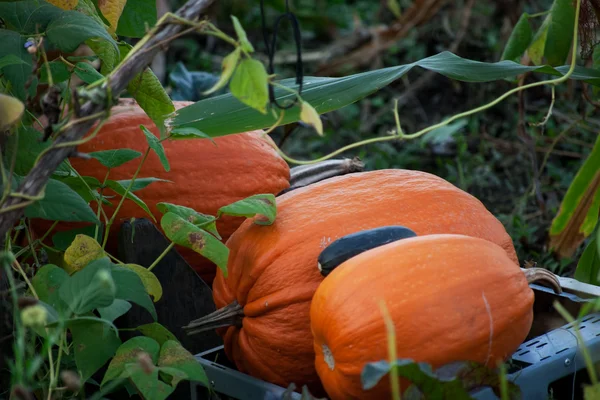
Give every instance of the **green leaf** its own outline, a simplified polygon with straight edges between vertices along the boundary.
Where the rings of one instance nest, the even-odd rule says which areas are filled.
[[[117,287],[116,298],[133,302],[146,309],[150,313],[155,321],[157,318],[156,311],[153,303],[146,290],[142,281],[136,273],[128,269],[112,264],[112,275]]]
[[[468,119],[460,119],[448,125],[443,126],[432,131],[426,134],[421,137],[421,143],[425,144],[428,143],[435,144],[444,142],[451,138],[454,134],[458,132],[468,124]]]
[[[213,87],[203,93],[205,96],[213,93],[226,86],[234,72],[237,65],[240,59],[241,53],[241,48],[237,48],[225,57],[222,62],[222,67],[221,74],[218,80]]]
[[[14,65],[22,64],[26,63],[22,59],[18,57],[13,54],[9,54],[0,58],[0,70],[5,67],[7,66]]]
[[[85,43],[100,59],[102,62],[100,69],[100,71],[103,75],[107,75],[114,70],[114,69],[121,57],[119,46],[115,49],[111,42],[105,40],[99,39],[88,39]],[[80,2],[83,0],[79,0]]]
[[[52,240],[54,248],[62,251],[66,251],[72,244],[78,235],[83,235],[92,238],[94,237],[96,226],[92,225],[93,226],[88,226],[79,228],[75,228],[71,230],[58,232],[52,236]],[[103,229],[98,229],[99,236],[98,241],[102,241]]]
[[[596,240],[598,255],[600,258],[600,227],[597,228]]]
[[[112,44],[116,49],[117,45],[108,32],[97,22],[88,16],[76,11],[65,11],[51,21],[46,30],[46,35],[49,41],[55,45],[62,51],[67,52],[74,52],[81,43],[92,38],[101,38]]]
[[[103,319],[113,322],[118,318],[123,315],[127,313],[132,307],[130,303],[124,300],[119,299],[115,299],[112,304],[106,307],[99,307],[98,311]]]
[[[125,367],[126,371],[137,390],[146,400],[162,400],[167,399],[174,389],[166,383],[159,380],[159,369],[155,368],[151,371],[146,371],[138,364],[129,363]]]
[[[253,217],[257,214],[264,218],[257,218],[254,222],[260,225],[271,225],[275,220],[277,211],[276,204],[276,200],[274,194],[257,194],[238,201],[220,208],[217,215],[226,214],[234,216]]]
[[[231,17],[233,22],[234,27],[236,34],[238,37],[238,41],[242,49],[247,52],[250,53],[254,52],[254,49],[252,45],[249,41],[246,33],[238,19],[238,18],[232,15]]]
[[[26,97],[25,84],[31,75],[33,69],[32,62],[32,58],[24,46],[27,38],[16,32],[4,29],[0,29],[0,43],[3,43],[0,47],[0,58],[11,55],[20,59],[22,63],[7,65],[2,68],[2,73],[7,81],[11,83],[10,87],[12,94],[20,100],[24,101]],[[37,88],[37,79],[33,79],[30,91],[35,91]],[[16,3],[8,3],[0,2],[0,15],[5,15],[1,8],[4,6]]]
[[[600,285],[600,254],[598,251],[598,246],[595,240],[590,240],[581,256],[579,260],[573,277],[580,282],[587,283],[594,285]]]
[[[559,65],[565,63],[572,45],[575,19],[575,9],[573,0],[554,0],[549,16],[550,23],[548,29],[545,45],[544,55],[549,65]]]
[[[161,133],[162,138],[165,132],[164,119],[171,113],[175,111],[175,108],[170,97],[166,92],[162,84],[150,68],[146,68],[145,70],[134,77],[127,86],[127,90],[140,106],[152,120]],[[122,59],[131,50],[132,46],[124,42],[120,42],[119,47]]]
[[[116,290],[115,282],[111,274],[111,261],[106,257],[94,261],[81,270],[77,272],[62,284],[59,289],[59,294],[61,298],[70,308],[76,314],[83,314],[99,307],[106,307],[112,304],[115,298]]]
[[[600,205],[600,136],[598,136],[593,149],[575,176],[563,199],[558,213],[555,217],[550,228],[551,246],[566,254],[572,252],[587,237],[592,233],[598,220]]]
[[[49,83],[48,70],[47,66],[49,67],[53,82],[55,84],[66,81],[68,80],[71,74],[67,65],[61,61],[51,61],[47,65],[40,66],[40,83]]]
[[[243,103],[257,110],[263,114],[266,114],[266,107],[269,100],[268,87],[268,76],[264,66],[260,61],[253,59],[245,59],[240,62],[235,71],[230,83],[230,93]]]
[[[74,322],[70,324],[69,328],[72,334],[75,360],[78,369],[82,375],[82,381],[84,382],[88,379],[106,363],[110,358],[114,356],[118,348],[122,342],[112,329],[105,324],[99,321],[85,321]]]
[[[38,295],[40,300],[47,303],[51,306],[58,309],[62,309],[62,302],[58,294],[59,287],[67,280],[69,279],[69,274],[56,265],[51,264],[47,264],[40,268],[30,282]]]
[[[204,138],[208,138],[212,143],[216,145],[216,143],[213,138],[203,132],[202,132],[195,128],[191,127],[182,127],[180,128],[176,128],[171,131],[169,135],[169,139],[174,140],[187,139]]]
[[[166,156],[164,148],[162,144],[156,136],[144,126],[140,124],[140,128],[141,128],[146,138],[147,142],[149,146],[157,155],[166,172],[170,172],[170,167],[169,162]]]
[[[305,77],[302,98],[313,106],[320,115],[351,104],[373,93],[400,78],[417,66],[443,75],[456,80],[468,82],[486,82],[511,78],[527,72],[536,72],[561,76],[569,70],[568,66],[554,68],[547,66],[526,66],[507,60],[494,63],[486,63],[465,59],[447,51],[406,65],[402,65],[375,70],[339,78],[317,77]],[[274,125],[278,118],[271,113],[263,114],[239,101],[230,93],[199,101],[177,110],[165,121],[169,129],[188,127],[193,127],[212,137],[268,128]],[[593,85],[600,85],[600,71],[586,68],[576,67],[571,79],[584,81]],[[300,108],[297,104],[285,112],[280,125],[286,125],[300,120]],[[274,91],[275,97],[280,104],[293,100],[295,95],[275,86]],[[285,79],[278,83],[291,88],[296,88],[295,79]]]
[[[194,225],[207,231],[210,232],[219,239],[222,239],[218,233],[216,225],[216,217],[211,215],[200,213],[188,207],[173,204],[164,202],[157,203],[158,210],[163,214],[169,212],[173,213]]]
[[[103,165],[108,168],[115,168],[120,166],[137,158],[141,157],[142,154],[140,152],[130,149],[125,148],[121,149],[114,149],[88,153],[91,157],[97,160]]]
[[[131,270],[137,274],[140,278],[149,295],[153,298],[154,302],[159,301],[163,294],[163,290],[160,282],[154,273],[146,268],[136,264],[120,264],[120,266]]]
[[[42,141],[43,134],[31,126],[21,127],[17,130],[16,134],[8,135],[6,145],[7,158],[11,159],[15,156],[14,174],[21,176],[26,176],[33,166],[36,159],[40,152],[47,148],[51,143],[50,141],[46,142]],[[14,154],[16,150],[16,155]]]
[[[65,12],[57,7],[47,2],[38,0],[25,0],[27,1],[0,2],[0,14],[8,27],[24,35],[39,33],[46,31],[48,24]]]
[[[25,209],[25,215],[29,218],[38,218],[55,221],[83,222],[100,223],[93,211],[88,205],[83,198],[70,188],[64,183],[54,179],[50,179],[45,189],[45,193],[44,198],[33,203]]]
[[[157,23],[157,18],[156,1],[150,0],[128,0],[119,19],[116,33],[120,36],[135,38],[141,38],[146,34],[146,30],[151,28]]]
[[[514,28],[507,42],[501,57],[501,60],[510,60],[518,62],[518,61],[530,45],[533,37],[533,32],[529,20],[529,15],[525,13],[522,14]]]
[[[155,340],[162,346],[165,342],[170,340],[178,342],[177,338],[166,328],[162,325],[156,322],[152,323],[138,326],[136,330],[140,331],[144,336],[149,337]]]
[[[74,72],[81,80],[88,84],[91,84],[99,80],[104,78],[104,76],[94,68],[91,64],[84,62],[78,62],[75,66]]]
[[[187,375],[189,381],[198,382],[209,388],[210,384],[204,370],[201,365],[190,352],[183,348],[179,342],[170,340],[162,345],[158,362],[158,367],[169,367],[177,369],[183,372]]]
[[[72,189],[76,192],[88,203],[92,201],[96,201],[100,199],[100,194],[95,190],[102,186],[101,182],[97,178],[93,177],[85,176],[80,177],[78,176],[71,176],[69,177],[60,179],[60,181],[68,185]]]
[[[172,212],[168,212],[161,218],[161,226],[167,237],[173,242],[177,244],[191,249],[213,262],[222,270],[225,277],[227,277],[227,261],[229,254],[229,249],[221,242],[212,235],[184,219]]]
[[[532,61],[534,65],[542,65],[546,46],[546,42],[551,18],[549,14],[545,19],[541,26],[536,33],[527,51],[529,57]]]
[[[159,182],[174,183],[168,180],[151,177],[146,178],[136,178],[131,188],[131,192],[134,192],[143,189],[151,184],[155,182]],[[129,187],[131,180],[119,180],[118,183],[125,188]]]
[[[154,339],[141,336],[134,337],[121,344],[116,351],[116,355],[111,361],[101,383],[101,387],[112,380],[122,377],[125,372],[125,366],[129,363],[136,363],[138,355],[142,352],[147,352],[154,364],[158,361],[160,350],[160,345]]]
[[[112,180],[106,180],[106,185],[120,195],[123,196],[132,201],[146,212],[152,219],[152,220],[156,222],[155,218],[148,207],[143,200],[142,200],[137,196],[133,193],[131,191],[127,192],[127,188],[123,187],[119,182]]]
[[[583,386],[584,396],[584,400],[592,400],[600,398],[600,384],[584,384]]]

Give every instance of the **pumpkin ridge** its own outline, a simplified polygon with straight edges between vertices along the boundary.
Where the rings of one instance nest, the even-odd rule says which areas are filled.
[[[246,317],[258,317],[267,313],[278,311],[283,307],[286,307],[293,304],[311,301],[315,288],[311,287],[304,287],[299,290],[292,290],[295,288],[285,288],[252,301],[245,304],[244,309],[244,313]]]

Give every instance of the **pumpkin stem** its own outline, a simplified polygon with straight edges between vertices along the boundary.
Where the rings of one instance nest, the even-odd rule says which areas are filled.
[[[243,307],[235,301],[230,304],[207,315],[198,319],[191,321],[188,325],[183,327],[188,336],[223,327],[235,326],[240,327],[242,326],[242,320],[244,317]]]
[[[562,288],[556,275],[546,269],[542,268],[521,268],[525,275],[529,284],[538,281],[543,282],[547,284],[557,293],[562,293]]]
[[[290,187],[277,194],[280,195],[292,190],[312,184],[332,177],[339,176],[351,173],[360,172],[364,171],[364,164],[358,157],[352,158],[327,160],[322,162],[294,167],[290,169]]]

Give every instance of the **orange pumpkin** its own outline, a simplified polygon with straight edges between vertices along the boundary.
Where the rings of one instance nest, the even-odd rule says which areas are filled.
[[[216,145],[208,139],[170,140],[162,141],[170,166],[170,171],[166,173],[157,156],[152,150],[144,163],[138,177],[153,177],[168,180],[172,182],[155,182],[134,193],[148,205],[159,226],[161,215],[157,207],[158,202],[168,202],[189,207],[206,214],[215,215],[220,207],[261,192],[276,194],[289,187],[290,168],[269,143],[271,139],[260,131],[237,134],[214,138]],[[138,105],[130,102],[113,106],[111,116],[94,139],[77,147],[79,152],[92,152],[120,148],[129,148],[144,153],[148,145],[144,135],[139,126],[144,125],[159,138],[158,128]],[[150,218],[147,214],[130,200],[125,200],[111,229],[107,250],[116,255],[118,230],[121,223],[131,218]],[[191,250],[177,246],[177,250],[208,284],[212,283],[216,267],[213,263]],[[82,175],[94,177],[102,182],[108,169],[94,159],[70,158],[71,165]],[[222,216],[217,223],[217,229],[225,242],[245,218],[240,217]],[[111,170],[108,179],[117,180],[131,179],[139,165],[141,157]],[[41,235],[49,228],[52,222],[41,220],[33,220],[34,231]],[[110,218],[120,198],[113,191],[106,189],[105,194],[116,196],[112,201],[113,207],[103,206]],[[54,231],[63,231],[86,225],[78,223],[60,223]],[[178,109],[193,103],[180,101],[174,103]]]
[[[316,369],[330,399],[391,399],[389,374],[372,389],[362,390],[361,373],[367,363],[388,359],[388,346],[385,324],[379,302],[384,302],[395,325],[397,357],[430,364],[434,369],[456,361],[473,361],[493,367],[509,357],[525,339],[532,325],[534,296],[525,275],[501,247],[483,239],[460,235],[439,234],[403,239],[362,253],[341,264],[327,276],[316,291],[311,304],[310,315],[316,358]],[[406,389],[410,383],[401,379],[401,388]]]
[[[490,213],[480,201],[441,178],[423,172],[397,169],[363,172],[331,178],[279,196],[277,200],[278,213],[274,224],[267,226],[254,224],[252,220],[245,221],[227,242],[230,252],[227,279],[219,270],[213,285],[213,295],[218,308],[238,303],[238,323],[223,330],[226,353],[243,372],[282,386],[292,383],[319,386],[319,380],[314,365],[314,351],[309,319],[310,304],[313,294],[323,279],[317,267],[318,254],[331,242],[351,233],[388,225],[402,225],[421,235],[444,233],[462,234],[482,238],[501,246],[516,268],[518,261],[511,239],[500,222]],[[203,318],[188,325],[189,332],[201,326],[207,319]]]

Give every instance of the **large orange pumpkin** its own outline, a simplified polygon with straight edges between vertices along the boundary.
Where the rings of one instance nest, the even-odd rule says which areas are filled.
[[[441,178],[423,172],[397,169],[365,172],[331,178],[279,196],[277,200],[278,213],[275,223],[269,226],[254,224],[252,220],[245,221],[227,242],[230,252],[227,279],[219,270],[213,285],[213,295],[218,308],[238,303],[240,309],[238,323],[228,327],[223,332],[226,352],[241,371],[279,385],[286,386],[293,381],[296,385],[308,384],[318,387],[319,381],[314,365],[314,352],[309,320],[310,302],[315,291],[323,279],[317,267],[317,259],[320,252],[336,239],[354,232],[389,225],[400,225],[410,228],[419,235],[446,233],[462,234],[482,238],[501,246],[517,269],[518,261],[511,239],[500,222],[490,213],[480,201]],[[200,320],[189,325],[189,332],[197,328]]]
[[[162,141],[170,166],[170,171],[166,173],[155,152],[150,152],[138,176],[161,178],[172,182],[155,182],[134,193],[148,205],[159,226],[161,215],[157,207],[158,202],[168,202],[189,207],[206,214],[215,215],[220,207],[261,192],[276,194],[289,187],[290,170],[288,165],[277,153],[269,142],[270,138],[260,130],[214,138],[216,145],[207,139],[173,140]],[[159,138],[159,130],[137,103],[130,102],[113,106],[111,116],[94,139],[77,147],[78,151],[85,153],[120,148],[129,148],[144,153],[148,145],[144,135],[139,126],[144,125]],[[112,227],[107,249],[116,256],[118,230],[121,223],[130,218],[149,218],[147,214],[130,200],[125,200]],[[217,267],[210,261],[189,249],[177,246],[179,252],[207,283],[211,284]],[[94,177],[102,182],[108,169],[94,159],[71,158],[70,162],[81,175]],[[218,220],[217,229],[225,242],[245,218],[224,216]],[[131,179],[139,165],[141,157],[111,170],[109,179],[118,180]],[[41,235],[52,224],[48,221],[34,220],[33,225],[36,232]],[[85,224],[61,223],[54,230],[61,231],[83,226]],[[120,198],[112,199],[113,207],[105,206],[106,213],[110,218]],[[174,103],[178,109],[193,103],[180,101]],[[107,195],[117,195],[110,190],[106,190]]]
[[[397,357],[430,364],[434,369],[456,361],[473,361],[493,367],[513,354],[526,337],[532,324],[534,295],[525,275],[501,247],[483,239],[460,235],[439,234],[404,239],[364,252],[339,265],[318,287],[312,301],[310,315],[316,355],[316,369],[330,399],[391,399],[389,374],[372,389],[362,390],[361,373],[367,363],[388,359],[388,346],[385,323],[380,306],[383,301],[395,325]],[[402,391],[411,383],[401,379]]]

